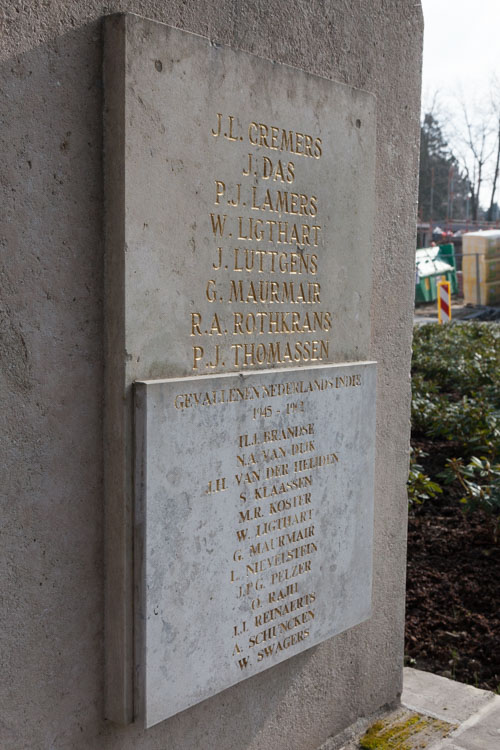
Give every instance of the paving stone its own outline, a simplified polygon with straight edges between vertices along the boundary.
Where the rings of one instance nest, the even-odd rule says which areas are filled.
[[[475,688],[437,675],[410,668],[404,668],[404,687],[401,699],[403,705],[410,709],[438,717],[454,723],[462,723],[486,705],[495,697],[493,693]]]

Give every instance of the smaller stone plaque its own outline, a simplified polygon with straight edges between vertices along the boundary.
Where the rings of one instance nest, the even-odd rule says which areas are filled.
[[[369,618],[371,605],[374,441],[375,435],[375,363],[363,363],[255,372],[244,374],[136,382],[136,653],[137,713],[148,727]]]

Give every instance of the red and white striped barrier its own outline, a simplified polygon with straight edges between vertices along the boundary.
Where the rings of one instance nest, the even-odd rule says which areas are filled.
[[[451,286],[449,281],[439,281],[437,285],[438,318],[440,324],[446,323],[451,321]]]

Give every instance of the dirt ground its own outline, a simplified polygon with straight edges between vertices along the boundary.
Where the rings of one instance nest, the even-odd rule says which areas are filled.
[[[431,303],[423,303],[415,306],[414,313],[416,317],[433,317],[438,318],[437,306],[437,302],[433,302]],[[453,297],[452,300],[452,318],[461,317],[467,309],[463,298]]]
[[[500,692],[500,543],[494,543],[491,518],[479,511],[463,516],[456,499],[444,495],[433,501],[428,501],[410,510],[408,548],[406,629],[405,651],[407,664],[485,689]]]
[[[465,304],[464,299],[459,297],[453,297],[451,305],[452,311],[452,321],[472,319],[489,321],[488,320],[500,321],[500,305],[486,306]],[[418,321],[420,318],[425,320],[432,319],[438,320],[437,302],[416,305],[414,311],[415,320]]]

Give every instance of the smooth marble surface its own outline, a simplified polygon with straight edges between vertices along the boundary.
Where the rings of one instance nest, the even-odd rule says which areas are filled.
[[[137,593],[136,642],[139,714],[147,727],[369,618],[371,608],[374,444],[375,426],[375,363],[356,363],[315,368],[302,368],[200,378],[148,381],[136,384],[136,535]]]

